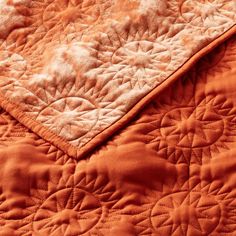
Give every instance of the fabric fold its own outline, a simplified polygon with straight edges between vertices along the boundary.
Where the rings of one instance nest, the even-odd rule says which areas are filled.
[[[203,55],[235,33],[235,20],[236,7],[234,1],[200,1],[196,2],[191,0],[179,1],[174,0],[168,1],[118,1],[93,1],[85,0],[83,1],[46,1],[42,3],[35,1],[3,2],[0,12],[3,22],[4,34],[0,34],[0,53],[1,65],[0,80],[1,106],[25,126],[66,153],[77,158],[83,157],[121,128],[165,87],[185,72]]]
[[[142,235],[187,236],[234,236],[236,231],[236,171],[236,85],[235,81],[236,69],[236,36],[234,35],[198,61],[190,70],[164,89],[123,128],[94,152],[81,160],[71,157],[50,143],[29,130],[3,110],[0,111],[0,235],[9,236],[46,235],[53,236],[101,235],[107,236]]]

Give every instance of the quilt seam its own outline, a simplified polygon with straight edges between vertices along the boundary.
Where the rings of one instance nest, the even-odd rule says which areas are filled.
[[[0,93],[0,106],[5,110],[23,125],[33,131],[37,135],[49,142],[73,158],[80,159],[87,155],[87,154],[106,141],[110,137],[119,130],[126,124],[132,120],[140,111],[144,107],[165,88],[175,81],[182,75],[188,71],[201,57],[208,53],[220,44],[230,37],[235,34],[236,30],[236,26],[235,24],[222,34],[206,45],[195,53],[169,76],[161,83],[145,95],[123,116],[121,118],[110,125],[105,129],[96,135],[88,142],[80,148],[75,147],[67,141],[65,139],[27,115],[21,108],[10,100]]]
[[[85,149],[88,144],[92,143],[95,138],[102,135],[106,132],[110,133],[104,135],[106,136],[101,143],[97,143],[90,145],[100,145],[107,140],[110,136],[119,131],[122,127],[133,119],[140,111],[144,107],[163,90],[172,83],[173,83],[181,76],[185,73],[205,55],[211,51],[220,44],[232,36],[236,33],[236,24],[233,24],[229,29],[199,50],[194,54],[187,60],[169,76],[162,82],[155,87],[149,92],[145,95],[136,103],[133,106],[126,114],[102,131],[95,136],[89,142],[84,145],[81,149]],[[88,147],[88,150],[82,151],[77,156],[83,156],[89,153],[92,148]],[[119,125],[120,122],[121,127],[119,127],[113,131],[106,131],[111,129],[112,126]],[[138,107],[134,114],[128,115],[131,113],[137,108]],[[126,120],[126,116],[129,116]],[[147,99],[144,101],[142,100]]]

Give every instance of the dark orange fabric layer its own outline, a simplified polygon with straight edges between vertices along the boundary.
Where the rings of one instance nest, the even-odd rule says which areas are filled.
[[[43,235],[58,236],[96,235],[113,236],[153,235],[178,236],[234,236],[236,231],[236,101],[236,38],[233,36],[204,57],[194,66],[171,85],[162,90],[131,122],[92,154],[81,160],[70,157],[56,147],[29,131],[2,109],[0,115],[0,235],[9,236]]]

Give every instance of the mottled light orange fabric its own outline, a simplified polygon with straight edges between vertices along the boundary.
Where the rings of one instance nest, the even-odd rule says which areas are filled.
[[[58,0],[44,1],[0,0],[0,236],[76,236],[80,235],[103,236],[129,236],[142,235],[165,236],[236,236],[236,30],[235,26],[236,6],[235,1],[217,0],[169,0],[78,0],[70,1]]]

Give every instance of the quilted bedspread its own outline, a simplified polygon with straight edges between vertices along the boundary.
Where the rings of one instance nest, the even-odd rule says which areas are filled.
[[[236,236],[236,0],[0,0],[0,236],[134,236],[139,235],[162,236]]]

